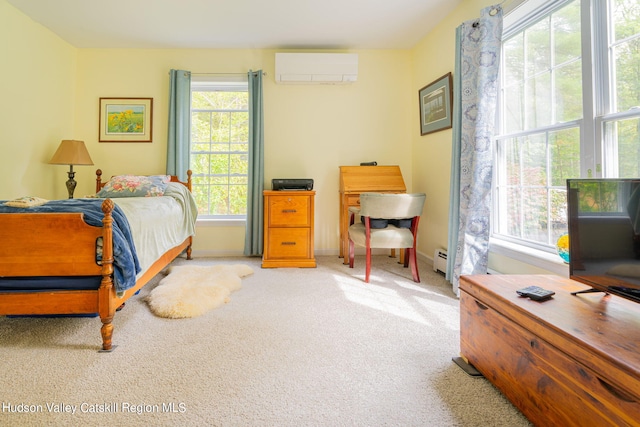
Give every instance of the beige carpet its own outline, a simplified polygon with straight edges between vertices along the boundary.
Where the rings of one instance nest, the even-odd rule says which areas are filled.
[[[459,304],[442,276],[420,263],[421,284],[412,283],[410,271],[386,256],[374,256],[371,283],[364,284],[364,260],[356,257],[356,268],[351,270],[335,256],[319,257],[317,269],[261,269],[258,258],[235,258],[176,260],[174,265],[248,264],[255,273],[243,279],[242,288],[233,294],[233,301],[194,319],[165,319],[153,316],[144,299],[163,276],[159,276],[119,312],[114,319],[114,342],[118,347],[111,353],[100,353],[99,319],[60,318],[56,319],[0,319],[0,425],[15,426],[71,425],[186,426],[525,426],[531,425],[487,380],[468,376],[450,360],[459,353]]]

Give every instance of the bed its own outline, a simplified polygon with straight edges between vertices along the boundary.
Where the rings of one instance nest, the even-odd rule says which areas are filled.
[[[47,315],[92,315],[101,319],[102,351],[109,352],[115,347],[112,343],[114,315],[120,307],[172,261],[183,253],[190,259],[197,209],[191,193],[191,170],[185,183],[174,176],[160,175],[145,177],[129,175],[114,177],[103,183],[101,170],[96,170],[96,197],[40,202],[34,206],[24,207],[7,206],[5,201],[0,202],[0,316]]]

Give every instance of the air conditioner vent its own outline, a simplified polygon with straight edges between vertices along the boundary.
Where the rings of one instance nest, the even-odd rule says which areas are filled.
[[[275,82],[281,84],[345,84],[357,81],[358,71],[358,55],[346,53],[276,53],[275,62]]]

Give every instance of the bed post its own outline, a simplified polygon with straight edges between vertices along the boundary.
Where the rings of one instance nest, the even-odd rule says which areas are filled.
[[[101,190],[102,186],[101,179],[102,172],[101,169],[97,169],[96,172],[96,193],[97,193]]]
[[[101,283],[98,292],[98,299],[99,313],[102,324],[101,333],[103,342],[102,351],[108,352],[112,350],[112,338],[113,328],[112,321],[115,313],[113,283],[112,272],[113,274],[113,247],[112,232],[113,223],[112,212],[114,208],[114,202],[107,198],[102,204],[102,210],[104,214],[103,223],[103,232],[102,277]]]

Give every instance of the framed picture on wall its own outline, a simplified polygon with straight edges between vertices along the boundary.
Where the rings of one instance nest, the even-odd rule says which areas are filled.
[[[425,86],[419,90],[420,126],[421,135],[427,134],[450,128],[452,127],[452,100],[453,96],[452,89],[452,74],[448,73],[433,82]]]
[[[100,98],[100,102],[99,109],[100,113],[99,120],[99,142],[152,142],[153,98]]]

